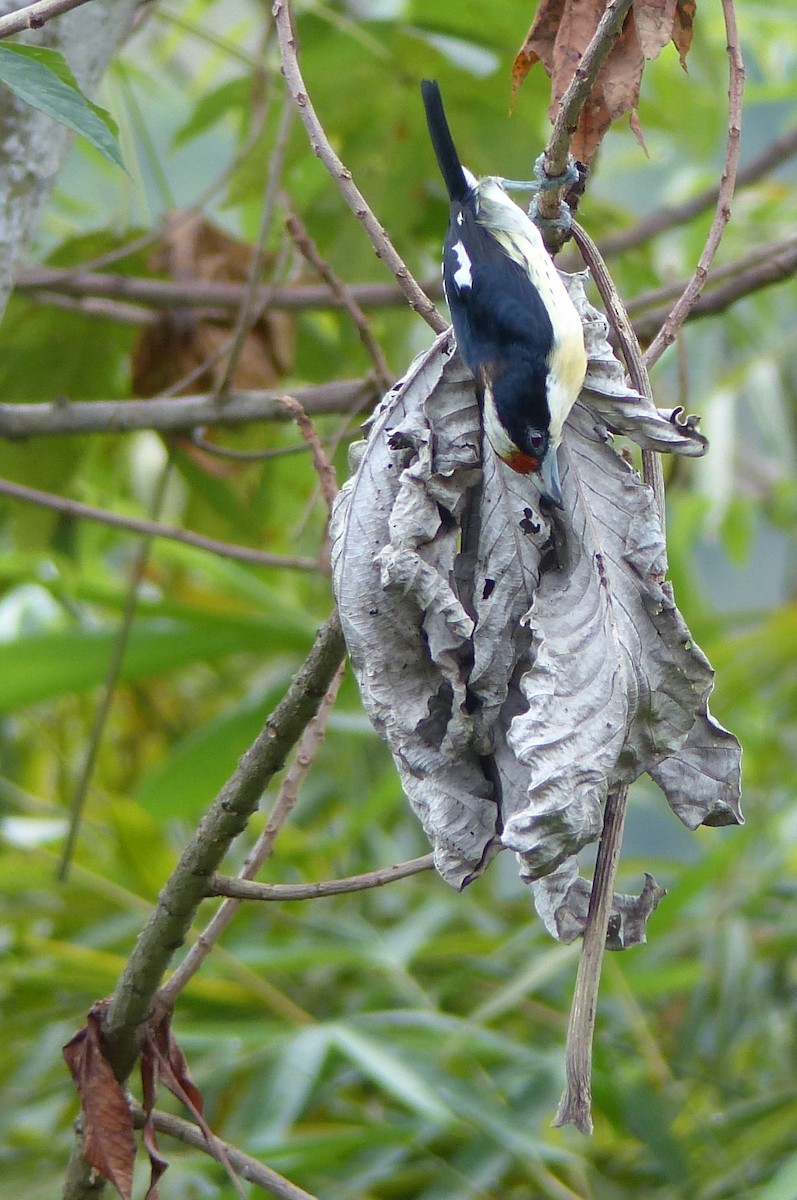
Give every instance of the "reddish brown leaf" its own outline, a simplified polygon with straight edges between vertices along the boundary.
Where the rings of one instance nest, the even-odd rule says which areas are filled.
[[[654,59],[673,37],[673,27],[675,16],[676,0],[644,0],[643,3],[636,2],[633,8],[638,35],[644,57],[649,60]]]
[[[136,1147],[132,1117],[122,1089],[104,1052],[102,1034],[102,1020],[109,1002],[105,1000],[94,1005],[88,1015],[86,1025],[63,1047],[63,1055],[79,1093],[85,1117],[84,1158],[89,1165],[115,1186],[123,1200],[130,1200]]]
[[[591,93],[581,113],[571,150],[576,160],[588,164],[612,122],[627,112],[633,113],[637,105],[645,60],[655,57],[671,38],[678,48],[683,66],[690,42],[696,0],[635,0],[622,29],[603,64]],[[512,72],[513,96],[535,62],[540,61],[551,79],[550,120],[554,121],[563,97],[606,8],[607,0],[543,0],[532,26],[516,57]],[[644,150],[644,141],[637,116],[632,116],[630,124]]]
[[[552,75],[553,49],[566,0],[542,0],[537,10],[534,21],[515,59],[512,70],[512,100],[513,104],[518,90],[532,66],[538,61],[542,61],[547,73]]]
[[[678,51],[682,68],[687,71],[686,58],[691,47],[693,31],[693,23],[696,10],[696,0],[677,0],[672,39]]]

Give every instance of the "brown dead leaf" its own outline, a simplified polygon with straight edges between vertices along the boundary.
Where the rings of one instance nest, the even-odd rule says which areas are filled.
[[[213,390],[223,377],[226,363],[223,347],[229,343],[237,315],[233,312],[210,315],[189,307],[164,311],[155,323],[142,331],[132,351],[132,388],[134,395],[145,397],[155,396],[188,376],[194,376],[177,394]],[[179,283],[246,283],[254,251],[249,244],[234,238],[199,214],[192,214],[174,222],[149,262],[151,269]],[[294,354],[295,320],[289,313],[269,310],[258,319],[245,339],[231,382],[233,387],[246,390],[272,387],[290,370]],[[237,473],[238,468],[222,463],[182,439],[180,445],[206,472],[218,475]]]
[[[582,110],[570,150],[576,160],[589,164],[612,121],[637,107],[645,59],[654,58],[670,39],[674,40],[684,63],[688,49],[696,0],[636,0],[603,65],[591,93]],[[551,79],[550,120],[554,121],[563,97],[606,8],[607,0],[543,0],[530,30],[516,57],[512,72],[513,96],[533,65],[539,60]],[[638,117],[633,117],[631,126],[644,148]]]
[[[132,1117],[123,1091],[105,1055],[102,1038],[102,1019],[110,1001],[104,1000],[92,1006],[85,1026],[63,1047],[63,1055],[79,1093],[85,1118],[84,1159],[95,1170],[115,1186],[123,1200],[130,1200],[136,1147]]]
[[[673,37],[673,28],[675,16],[676,0],[645,0],[644,4],[635,4],[633,9],[640,43],[645,59],[651,60],[655,58]]]
[[[549,76],[551,72],[549,65],[553,60],[553,50],[566,0],[542,0],[537,10],[534,21],[524,42],[517,54],[512,69],[512,101],[513,105],[518,90],[535,63],[541,60]]]
[[[686,58],[691,47],[694,17],[696,10],[696,0],[677,0],[672,39],[678,51],[682,68],[687,71]]]
[[[225,1168],[235,1189],[240,1193],[239,1180],[225,1151],[204,1118],[204,1101],[201,1093],[191,1079],[186,1058],[171,1030],[171,1012],[167,1012],[156,1025],[149,1025],[142,1050],[141,1065],[143,1103],[145,1118],[143,1137],[151,1162],[151,1184],[145,1200],[158,1200],[157,1182],[169,1163],[160,1156],[152,1115],[156,1099],[158,1082],[163,1083],[186,1107],[203,1133],[211,1153]]]

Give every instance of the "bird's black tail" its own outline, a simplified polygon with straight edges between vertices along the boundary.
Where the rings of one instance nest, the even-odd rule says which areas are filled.
[[[421,90],[431,139],[437,159],[450,199],[454,201],[464,202],[470,190],[447,121],[439,86],[436,81],[421,80]]]

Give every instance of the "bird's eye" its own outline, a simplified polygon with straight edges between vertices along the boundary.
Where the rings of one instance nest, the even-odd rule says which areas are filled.
[[[537,449],[542,446],[544,440],[542,434],[532,434],[530,439],[531,446]]]

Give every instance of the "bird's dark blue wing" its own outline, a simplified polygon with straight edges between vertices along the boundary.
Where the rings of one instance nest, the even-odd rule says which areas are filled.
[[[474,373],[484,364],[505,356],[510,346],[522,344],[526,353],[545,361],[553,344],[553,328],[543,301],[522,265],[511,258],[493,236],[479,224],[470,208],[456,203],[452,205],[451,221],[445,243],[443,271],[446,294],[461,356]]]

